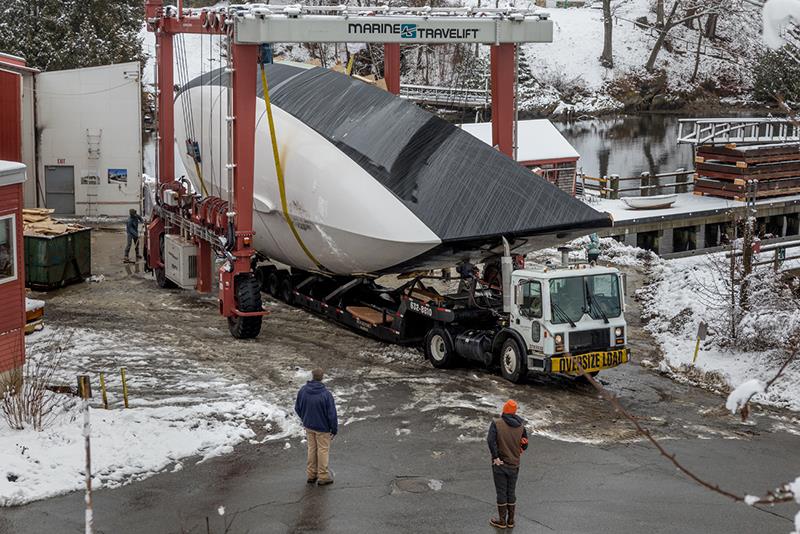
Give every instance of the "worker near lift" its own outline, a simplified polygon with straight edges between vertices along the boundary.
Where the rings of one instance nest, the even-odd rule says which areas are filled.
[[[528,438],[523,419],[516,415],[517,409],[517,403],[513,400],[508,400],[503,407],[501,417],[494,419],[490,425],[487,440],[492,459],[492,469],[497,501],[498,517],[490,519],[490,524],[497,528],[514,528],[514,522],[516,498],[515,490],[519,472],[521,453],[528,448]]]
[[[129,254],[132,242],[134,245],[136,260],[140,260],[142,257],[139,250],[139,224],[144,222],[141,216],[137,214],[136,209],[130,209],[128,218],[126,224],[126,234],[127,240],[123,259],[124,263],[133,263],[129,258]]]
[[[308,452],[307,463],[307,483],[312,484],[316,483],[321,486],[328,485],[333,483],[329,468],[329,453],[331,442],[338,432],[338,421],[335,403],[333,396],[323,383],[323,369],[313,369],[312,374],[312,380],[308,381],[298,392],[295,405],[295,411],[301,419],[306,432]]]

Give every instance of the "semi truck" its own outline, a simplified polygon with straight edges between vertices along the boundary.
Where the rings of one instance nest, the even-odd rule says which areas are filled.
[[[437,291],[435,282],[443,277],[416,276],[395,287],[387,287],[368,277],[340,278],[282,268],[271,264],[258,266],[256,273],[263,289],[278,299],[385,342],[407,345],[421,345],[428,360],[435,368],[448,368],[463,360],[477,362],[489,368],[497,368],[505,379],[519,384],[532,372],[576,377],[621,365],[629,360],[625,307],[624,277],[617,269],[589,263],[570,263],[568,253],[562,252],[561,264],[546,264],[530,269],[515,267],[505,239],[505,252],[500,259],[500,275],[492,280],[471,273],[471,269],[459,269],[464,274],[456,291]],[[493,283],[499,278],[500,287]]]

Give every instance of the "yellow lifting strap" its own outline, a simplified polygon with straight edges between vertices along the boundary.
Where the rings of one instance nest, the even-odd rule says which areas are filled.
[[[209,196],[208,191],[205,184],[202,171],[202,168],[200,164],[197,160],[193,158],[195,165],[196,172],[200,182],[202,192],[205,197]]]
[[[260,63],[262,86],[264,97],[274,159],[283,213],[286,221],[300,247],[306,255],[316,266],[320,271],[328,271],[324,267],[314,256],[306,246],[298,232],[289,212],[284,179],[279,153],[268,87],[264,64]]]
[[[352,71],[354,63],[355,55],[351,55],[346,68],[346,72],[347,76],[351,76]]]

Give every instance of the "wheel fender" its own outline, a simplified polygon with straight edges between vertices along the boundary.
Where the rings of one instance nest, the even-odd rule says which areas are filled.
[[[492,347],[493,361],[497,362],[498,357],[503,344],[508,338],[513,338],[518,344],[522,351],[524,358],[527,354],[527,344],[518,332],[509,328],[503,328],[498,332],[493,341]]]

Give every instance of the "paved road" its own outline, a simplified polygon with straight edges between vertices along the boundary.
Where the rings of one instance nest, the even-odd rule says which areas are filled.
[[[493,510],[493,492],[484,437],[489,420],[508,396],[518,400],[533,432],[520,477],[517,532],[633,533],[650,532],[789,532],[793,507],[779,508],[770,513],[732,503],[689,482],[634,435],[626,424],[586,386],[562,380],[541,379],[519,387],[475,367],[437,372],[416,351],[379,344],[280,304],[273,306],[261,338],[252,342],[231,341],[211,299],[199,299],[183,291],[159,291],[137,269],[117,264],[121,233],[94,233],[95,271],[107,275],[105,283],[72,287],[48,296],[48,321],[117,333],[121,324],[129,325],[132,338],[150,340],[154,354],[162,346],[247,380],[291,406],[295,386],[287,378],[318,365],[329,369],[330,385],[340,402],[343,426],[331,453],[337,483],[324,489],[305,485],[303,445],[298,437],[279,442],[239,445],[234,453],[196,465],[186,462],[182,472],[161,474],[125,487],[95,492],[95,515],[98,532],[207,532],[206,517],[213,533],[225,532],[224,521],[234,521],[227,532],[492,532],[488,519]],[[721,397],[677,383],[634,364],[600,376],[684,461],[703,475],[737,492],[760,492],[800,472],[799,424],[792,413],[758,410],[753,425],[743,425],[723,411]],[[82,532],[83,495],[75,493],[6,510],[0,514],[0,533]],[[650,340],[641,330],[634,305],[629,311],[636,361],[654,357]],[[217,514],[219,505],[227,509],[224,518]]]

